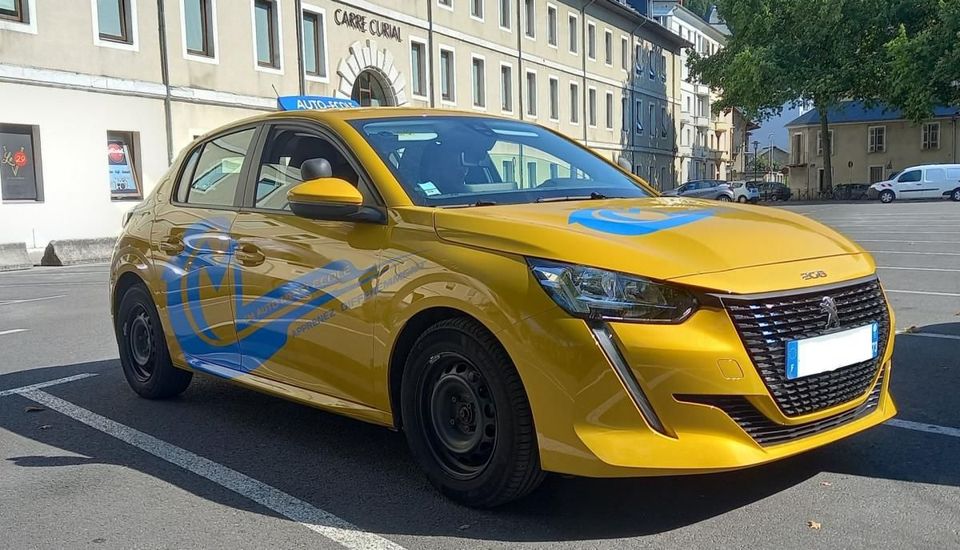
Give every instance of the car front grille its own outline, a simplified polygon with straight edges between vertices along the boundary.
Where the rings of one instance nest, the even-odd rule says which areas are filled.
[[[802,292],[774,297],[725,296],[721,299],[739,334],[756,369],[777,405],[786,416],[798,416],[815,412],[854,400],[867,392],[880,367],[889,331],[889,316],[883,293],[877,279],[840,287]],[[790,380],[786,376],[785,342],[868,325],[874,322],[878,324],[878,352],[876,358],[831,371]],[[826,331],[827,315],[820,305],[826,295],[836,302],[840,325]]]
[[[882,372],[865,402],[856,408],[819,420],[796,425],[784,425],[776,423],[768,418],[751,404],[744,396],[721,396],[677,395],[676,398],[681,401],[709,405],[722,410],[729,416],[755,441],[762,446],[771,446],[814,435],[854,421],[863,417],[874,411],[878,407],[883,385],[883,377]]]

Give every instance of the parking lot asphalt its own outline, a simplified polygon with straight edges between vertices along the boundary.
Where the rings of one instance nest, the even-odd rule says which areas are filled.
[[[550,476],[540,489],[523,500],[492,511],[476,511],[448,502],[433,490],[410,459],[402,435],[264,395],[201,375],[180,398],[161,402],[138,399],[122,378],[107,305],[107,266],[40,268],[0,276],[0,548],[611,548],[634,547],[675,548],[836,548],[948,548],[960,546],[960,413],[956,391],[960,373],[960,205],[946,202],[794,205],[784,207],[826,222],[873,252],[881,279],[895,310],[898,331],[892,389],[901,413],[895,421],[826,447],[770,465],[724,474],[650,479],[598,480]]]

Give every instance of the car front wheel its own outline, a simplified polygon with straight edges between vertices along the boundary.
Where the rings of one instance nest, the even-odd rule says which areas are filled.
[[[731,202],[732,200],[729,196],[725,195],[721,195],[717,197],[717,200],[721,202]]]
[[[176,396],[183,392],[191,382],[192,373],[173,366],[169,354],[158,313],[148,292],[143,286],[135,285],[125,292],[116,313],[115,329],[119,347],[121,366],[126,379],[133,390],[141,396],[150,399],[161,399]]]
[[[743,203],[749,202],[746,196],[741,196],[738,198],[738,202]]]
[[[954,190],[951,194],[951,198],[953,201],[960,202],[960,188]]]
[[[469,318],[455,318],[442,321],[427,329],[417,340],[408,356],[402,379],[401,402],[403,429],[413,455],[432,483],[445,495],[468,506],[488,508],[522,497],[536,488],[542,480],[536,433],[530,408],[519,375],[503,348],[485,328]]]
[[[892,203],[895,199],[895,195],[893,191],[889,190],[885,190],[880,193],[879,198],[882,203]]]

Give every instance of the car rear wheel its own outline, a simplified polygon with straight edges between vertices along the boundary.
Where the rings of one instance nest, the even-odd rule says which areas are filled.
[[[890,190],[885,190],[880,193],[879,198],[882,203],[892,203],[895,199],[895,193]]]
[[[951,194],[951,198],[953,201],[960,202],[960,188],[953,190]]]
[[[517,371],[499,342],[477,322],[467,318],[456,318],[439,322],[428,329],[419,337],[408,356],[402,379],[401,400],[403,430],[413,455],[432,483],[445,495],[468,506],[490,508],[521,497],[536,489],[544,475],[540,468],[536,434],[528,401]]]
[[[145,288],[139,285],[135,285],[127,290],[121,299],[116,315],[115,328],[119,347],[121,366],[127,382],[136,393],[148,399],[162,399],[178,395],[186,389],[192,380],[192,373],[173,366],[169,354],[159,317],[153,302]]]
[[[746,196],[741,196],[738,198],[738,202],[743,203],[749,202]]]
[[[721,195],[717,197],[717,200],[721,202],[730,202],[733,200],[727,195]]]

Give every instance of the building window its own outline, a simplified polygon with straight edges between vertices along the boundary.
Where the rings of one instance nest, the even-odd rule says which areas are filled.
[[[576,15],[570,14],[568,17],[568,22],[569,52],[573,54],[577,54],[579,49],[578,38],[578,19]]]
[[[427,96],[426,65],[426,43],[411,40],[411,73],[412,95],[424,98]]]
[[[437,0],[439,6],[452,10],[452,0]]]
[[[259,67],[280,68],[278,40],[278,30],[276,6],[273,0],[254,0],[254,17],[257,63]]]
[[[558,26],[557,17],[557,7],[549,4],[547,7],[547,41],[550,46],[557,47],[557,24]]]
[[[642,77],[644,68],[643,66],[644,52],[642,44],[636,44],[634,53],[635,57],[635,69],[637,78]]]
[[[594,60],[596,59],[596,27],[594,23],[588,21],[587,26],[587,54],[589,59]]]
[[[627,37],[621,37],[621,66],[624,71],[629,71],[629,42]]]
[[[573,124],[579,124],[579,112],[580,108],[579,85],[574,82],[570,82],[570,122]]]
[[[472,17],[482,20],[484,19],[484,0],[470,0],[470,4],[471,8],[470,13]]]
[[[143,194],[141,181],[139,149],[139,133],[134,132],[108,131],[107,136],[107,158],[109,182],[112,200],[142,199]]]
[[[26,0],[0,0],[0,20],[11,20],[20,23],[29,23],[29,19]]]
[[[524,4],[524,14],[525,36],[529,38],[535,38],[536,21],[535,16],[535,7],[534,0],[523,0]]]
[[[642,100],[637,99],[635,102],[635,121],[636,125],[635,132],[640,135],[642,135],[644,131],[643,120],[643,104]]]
[[[612,67],[613,61],[613,35],[611,31],[607,30],[604,35],[605,60],[605,64]]]
[[[128,44],[133,44],[133,37],[131,31],[132,25],[131,0],[97,0],[97,13],[98,33],[100,40]]]
[[[14,200],[43,201],[42,174],[40,159],[39,126],[0,124],[0,198],[5,201]]]
[[[803,137],[801,133],[797,133],[792,136],[791,164],[795,165],[799,165],[802,163],[803,155]]]
[[[921,145],[923,150],[940,149],[940,122],[933,122],[931,123],[924,123],[922,127],[922,143]]]
[[[660,58],[660,75],[661,81],[666,82],[667,74],[667,59],[666,55],[661,53]]]
[[[502,29],[509,30],[511,29],[511,0],[499,0],[500,11],[499,16],[499,25]]]
[[[647,50],[648,58],[648,62],[647,60],[649,78],[652,80],[656,78],[656,73],[657,71],[655,61],[655,53],[654,49]]]
[[[527,187],[533,187],[539,185],[537,177],[537,162],[533,161],[529,161],[527,164],[527,170],[526,179]]]
[[[527,106],[526,111],[528,116],[537,117],[537,76],[535,72],[529,71],[526,74],[526,96]]]
[[[648,112],[649,130],[651,138],[656,136],[656,126],[655,111],[655,107],[652,101],[648,105]]]
[[[822,132],[818,130],[817,135],[817,156],[823,156],[823,139]],[[831,144],[831,156],[835,155],[835,148],[834,131],[829,129],[829,137]]]
[[[501,87],[501,110],[508,113],[513,111],[512,100],[512,92],[513,88],[512,81],[512,67],[508,65],[501,65],[500,73]]]
[[[554,121],[559,121],[559,80],[555,77],[549,77],[549,103],[550,119]]]
[[[868,152],[872,153],[879,152],[885,152],[886,150],[885,130],[886,130],[885,126],[874,126],[868,128]]]
[[[597,89],[590,87],[592,88],[588,88],[588,125],[594,128],[597,124]]]
[[[477,57],[472,57],[472,79],[473,101],[474,107],[485,108],[486,104],[485,97],[485,62],[483,58]]]
[[[661,105],[660,130],[662,138],[668,138],[666,107]]]
[[[502,172],[501,177],[504,182],[515,183],[517,182],[516,173],[516,168],[515,160],[509,159],[502,161]]]
[[[608,130],[612,130],[614,125],[614,97],[612,92],[606,92],[605,97],[605,117],[606,127]]]
[[[215,55],[214,33],[213,29],[215,14],[212,4],[213,0],[183,0],[182,6],[186,49],[189,55],[213,58]]]
[[[884,180],[885,179],[884,175],[885,171],[883,166],[870,166],[869,169],[868,179],[870,184],[876,183]]]
[[[320,78],[327,78],[326,57],[326,43],[324,14],[304,11],[303,19],[304,63],[305,73]]]
[[[439,68],[440,72],[441,98],[444,101],[451,102],[455,101],[455,77],[454,54],[453,50],[440,48],[440,59]]]

